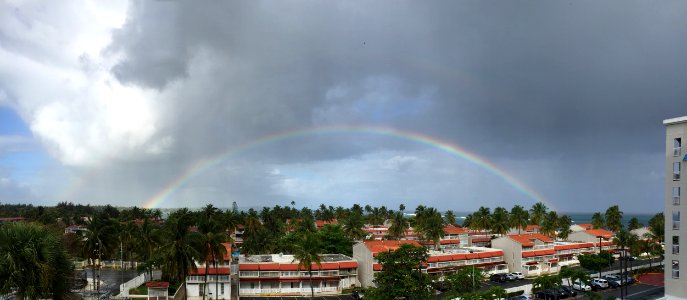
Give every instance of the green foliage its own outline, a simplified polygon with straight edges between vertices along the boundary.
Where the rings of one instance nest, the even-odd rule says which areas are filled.
[[[483,270],[479,268],[475,268],[474,266],[471,266],[462,268],[453,274],[447,275],[445,280],[450,284],[450,289],[454,292],[459,295],[476,291],[481,287],[481,284],[484,279]]]
[[[334,254],[338,253],[347,255],[352,257],[352,249],[353,243],[346,235],[341,226],[335,225],[327,224],[317,232],[317,237],[322,245],[321,249],[321,253],[329,253]]]
[[[653,234],[653,238],[657,239],[659,243],[665,241],[665,218],[663,212],[662,212],[655,215],[649,220],[648,225],[651,232]]]
[[[572,225],[572,221],[570,217],[566,215],[564,215],[559,218],[557,223],[558,227],[558,237],[563,240],[567,240],[571,231],[570,226]]]
[[[15,223],[0,226],[0,294],[6,294],[16,289],[19,299],[27,298],[32,299],[44,298],[63,299],[69,292],[69,279],[73,272],[73,267],[66,252],[63,248],[57,236],[50,232],[43,225],[28,223]]]
[[[510,228],[509,212],[505,208],[501,207],[496,207],[491,217],[491,228],[492,233],[502,235],[507,233]]]
[[[612,265],[615,259],[612,255],[612,253],[604,251],[599,254],[591,254],[579,255],[578,259],[582,267],[588,270],[599,272],[599,277],[601,270]]]
[[[399,239],[405,235],[405,230],[409,228],[409,225],[403,213],[399,211],[394,214],[391,219],[391,226],[389,227],[388,234],[387,238],[396,240]]]
[[[299,261],[298,269],[307,271],[312,282],[312,265],[315,264],[318,266],[321,266],[321,259],[319,255],[319,250],[321,247],[320,242],[314,234],[310,233],[307,233],[303,235],[295,246],[294,258]],[[311,283],[311,297],[314,297],[314,288]]]
[[[375,280],[376,287],[370,289],[366,295],[367,299],[432,299],[432,294],[431,281],[428,275],[421,272],[421,263],[426,261],[428,257],[427,249],[423,247],[417,247],[412,245],[404,244],[396,250],[392,252],[384,252],[379,254],[378,260],[382,267],[381,271],[375,274]]]
[[[539,225],[541,225],[548,210],[547,206],[543,203],[542,202],[538,202],[534,204],[530,210],[530,224]]]
[[[643,227],[643,225],[636,217],[632,217],[629,221],[628,226],[628,230],[633,230],[638,229]]]
[[[456,223],[456,218],[455,213],[451,210],[447,210],[445,214],[444,215],[445,224],[450,225],[455,225]]]
[[[543,220],[541,224],[541,230],[540,228],[541,233],[555,238],[556,230],[558,227],[558,219],[559,221],[558,215],[555,211],[551,211],[546,214],[545,215]]]
[[[610,230],[614,232],[616,232],[623,228],[622,220],[623,212],[621,211],[620,210],[618,205],[615,205],[608,208],[605,213],[606,225],[606,227]]]
[[[528,225],[529,219],[529,212],[523,207],[519,205],[516,205],[511,208],[509,219],[510,227],[514,228],[518,228],[518,233],[520,233],[520,230],[524,228]]]
[[[592,216],[592,227],[595,229],[597,229],[605,227],[605,220],[603,215],[599,212],[595,212]]]
[[[560,287],[562,282],[561,276],[557,275],[543,275],[534,279],[532,283],[532,288],[533,292],[537,292],[542,291],[547,289],[556,288]]]

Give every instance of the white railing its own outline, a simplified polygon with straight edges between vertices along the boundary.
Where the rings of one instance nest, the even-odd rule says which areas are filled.
[[[141,285],[150,279],[150,278],[147,273],[143,273],[138,276],[125,283],[121,284],[120,285],[120,293],[119,295],[123,297],[128,297],[129,295],[129,290],[133,288],[135,288]]]
[[[300,294],[304,295],[312,293],[310,287],[304,287],[302,288],[269,288],[239,289],[240,295],[250,295],[273,294]],[[339,287],[315,287],[313,290],[315,294],[324,293],[334,293],[339,292]]]

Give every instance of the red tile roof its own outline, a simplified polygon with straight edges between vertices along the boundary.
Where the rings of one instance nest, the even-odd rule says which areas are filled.
[[[592,243],[573,243],[575,244],[556,245],[554,247],[555,250],[567,250],[571,249],[590,248],[594,246],[594,244]]]
[[[393,251],[397,249],[404,244],[408,244],[416,246],[420,246],[419,242],[412,240],[375,240],[371,241],[364,241],[365,246],[372,252],[375,257],[381,252],[386,252]]]
[[[335,219],[331,220],[315,220],[315,224],[317,228],[321,228],[328,224],[338,224],[337,220]]]
[[[217,275],[215,274],[224,275],[229,275],[230,273],[230,268],[209,268],[208,271],[208,275]],[[196,271],[192,271],[188,274],[190,275],[205,275],[206,268],[197,268],[197,270]]]
[[[613,232],[603,229],[588,229],[590,230],[585,230],[585,232],[598,238],[601,237],[607,239],[609,239],[613,237],[614,236]]]
[[[468,231],[464,229],[456,226],[450,225],[448,225],[444,227],[443,230],[445,234],[466,234],[467,232]]]
[[[545,243],[550,243],[554,241],[551,238],[538,233],[528,233],[524,234],[508,235],[508,237],[519,243],[523,246],[528,247],[534,246],[535,245],[534,240],[539,240]]]
[[[146,287],[149,288],[154,288],[165,289],[169,288],[169,282],[155,281],[148,281],[150,282],[146,282]]]
[[[581,223],[579,224],[575,224],[585,229],[586,230],[592,229],[593,228],[593,224],[585,223]]]

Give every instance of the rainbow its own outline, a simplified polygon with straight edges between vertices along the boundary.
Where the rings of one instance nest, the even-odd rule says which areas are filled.
[[[387,127],[363,125],[338,125],[334,126],[307,127],[276,133],[264,136],[246,143],[241,144],[210,158],[198,161],[185,170],[182,174],[171,181],[162,189],[145,201],[143,207],[148,208],[157,208],[172,195],[190,180],[204,171],[217,165],[226,159],[250,149],[269,144],[294,138],[320,134],[351,133],[371,134],[392,137],[417,143],[437,149],[470,162],[496,176],[518,191],[536,202],[542,202],[551,208],[553,207],[545,200],[543,196],[527,185],[493,163],[456,144],[441,140],[424,134]]]

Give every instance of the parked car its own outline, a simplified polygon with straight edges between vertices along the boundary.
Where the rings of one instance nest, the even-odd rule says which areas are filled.
[[[560,287],[563,290],[567,293],[572,297],[576,297],[578,293],[577,292],[576,290],[569,286],[565,285],[564,285]]]
[[[361,290],[354,290],[352,293],[352,297],[357,300],[360,300],[364,298],[364,292]]]
[[[506,274],[505,275],[506,279],[509,281],[513,281],[517,280],[517,277],[514,275],[510,273]]]
[[[525,278],[524,274],[520,272],[511,272],[513,273],[509,273],[517,278],[515,279],[521,280]]]
[[[609,282],[604,279],[600,278],[595,278],[591,280],[590,285],[592,288],[593,289],[597,288],[598,289],[605,289],[609,287],[608,283]]]
[[[490,281],[497,282],[504,282],[508,281],[506,274],[494,274],[490,276]]]
[[[601,278],[605,279],[608,283],[609,287],[614,288],[620,287],[622,285],[621,282],[620,277],[619,277],[615,275],[606,275]]]
[[[537,292],[535,296],[539,299],[559,299],[564,298],[564,294],[563,294],[557,289],[545,289],[547,290]]]
[[[582,291],[587,292],[585,291],[590,291],[593,289],[589,285],[583,282],[581,282],[578,278],[578,280],[574,282],[572,286],[574,290]]]

